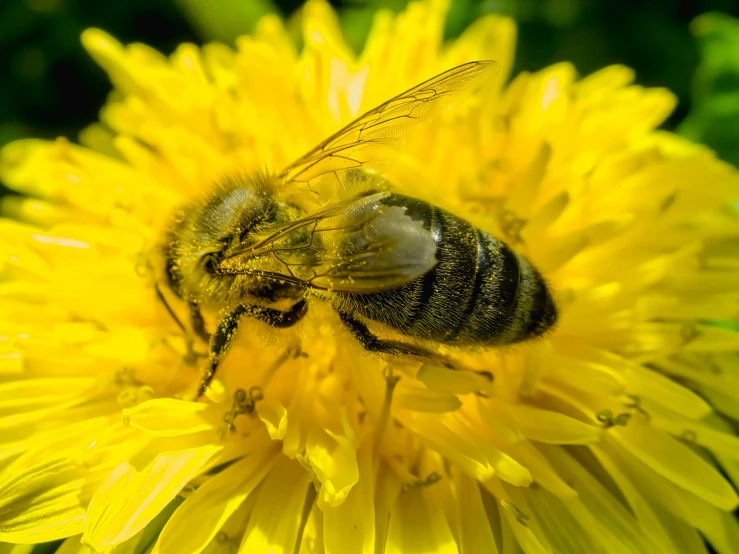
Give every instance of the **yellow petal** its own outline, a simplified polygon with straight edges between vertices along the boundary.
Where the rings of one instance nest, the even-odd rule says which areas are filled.
[[[419,370],[417,374],[417,379],[423,383],[429,389],[454,394],[470,394],[483,391],[493,395],[492,383],[477,373],[466,371],[450,371],[449,369],[433,365],[425,364]]]
[[[169,520],[162,531],[157,546],[160,552],[188,552],[194,554],[202,552],[229,518],[252,492],[274,465],[279,452],[278,445],[274,444],[269,447],[254,453],[238,461],[207,481],[186,498]]]
[[[500,74],[496,77],[495,90],[499,90],[508,81],[513,63],[517,29],[514,21],[507,17],[492,14],[482,16],[472,23],[450,47],[448,55],[451,66],[478,59],[496,60],[501,66]]]
[[[283,457],[268,475],[262,486],[239,550],[240,554],[260,553],[293,554],[299,530],[307,492],[310,482],[309,474],[296,462]]]
[[[359,479],[355,440],[350,428],[346,425],[344,430],[346,435],[340,436],[317,432],[310,436],[307,443],[305,458],[298,458],[312,470],[321,484],[321,488],[318,501],[320,506],[324,503],[330,506],[338,506],[343,502],[349,492]]]
[[[86,473],[67,460],[57,460],[39,464],[22,472],[15,473],[12,477],[3,479],[0,485],[0,542],[32,543],[51,541],[80,533],[85,525],[85,511],[83,489],[88,483]]]
[[[662,374],[635,364],[626,372],[625,377],[628,381],[629,392],[652,399],[669,408],[692,418],[704,417],[712,411],[709,405],[699,396],[685,387],[673,381]]]
[[[527,441],[513,445],[509,452],[512,457],[523,466],[528,469],[534,482],[547,490],[556,496],[563,499],[570,499],[576,497],[577,493],[553,468],[545,455],[531,443]]]
[[[83,32],[81,39],[83,45],[99,65],[105,69],[110,75],[116,87],[126,90],[132,86],[130,79],[120,68],[125,65],[124,58],[124,49],[120,42],[116,40],[108,34],[98,29],[89,29]]]
[[[530,440],[552,444],[586,444],[595,442],[599,439],[601,431],[598,427],[590,425],[556,412],[544,410],[521,404],[511,404],[504,407],[516,423],[524,436]]]
[[[459,521],[460,525],[459,536],[460,554],[472,554],[483,553],[497,554],[498,551],[488,515],[483,504],[478,482],[459,472],[455,472],[454,478],[456,493],[456,507],[459,512]]]
[[[77,535],[69,538],[65,540],[55,553],[56,554],[93,554],[91,550],[80,543],[81,535]]]
[[[163,452],[155,456],[148,465],[139,469],[126,462],[119,465],[97,491],[90,502],[82,542],[96,551],[118,544],[130,538],[148,524],[201,469],[204,465],[221,447],[210,445],[205,445],[173,452]]]
[[[739,438],[728,429],[724,432],[719,431],[701,422],[690,420],[672,412],[654,407],[647,406],[646,410],[650,415],[652,424],[656,427],[665,430],[674,436],[700,445],[708,449],[716,455],[721,455],[733,460],[739,460]],[[714,418],[708,418],[709,422]]]
[[[719,551],[731,552],[737,545],[736,539],[739,527],[730,514],[684,490],[673,486],[667,478],[652,471],[645,465],[637,460],[614,451],[613,444],[605,444],[604,449],[629,475],[640,489],[641,494],[660,503],[668,511],[687,524],[700,530],[713,544]],[[673,539],[673,543],[677,545],[679,551],[693,551],[688,546],[692,541],[688,541],[684,544]],[[670,532],[675,533],[675,526],[665,528]],[[662,515],[662,521],[668,520]]]
[[[501,509],[499,510],[503,524],[508,526],[512,531],[521,549],[527,554],[554,554],[552,550],[544,543],[540,539],[541,530],[537,535],[532,529],[528,520],[522,518],[520,514],[523,513],[526,517],[530,517],[531,511],[529,506],[518,498],[516,504],[505,501],[500,502]]]
[[[133,428],[141,430],[157,436],[168,437],[217,429],[222,423],[222,416],[213,405],[185,401],[168,398],[161,398],[146,401],[131,409],[123,410],[123,422]]]
[[[410,417],[400,417],[401,422],[420,437],[425,443],[444,456],[460,465],[468,474],[482,481],[489,479],[494,475],[519,486],[525,486],[531,483],[531,476],[528,470],[511,457],[497,448],[482,436],[478,435],[464,423],[447,414],[442,422],[436,417],[418,413]]]
[[[376,491],[375,496],[375,504],[374,508],[375,516],[375,545],[381,545],[386,544],[389,530],[389,525],[391,513],[394,509],[398,498],[403,488],[403,482],[396,472],[390,471],[388,467],[383,464],[377,476],[375,487]]]
[[[652,537],[655,542],[662,545],[664,549],[669,551],[670,546],[674,548],[675,544],[671,539],[667,528],[657,515],[654,505],[654,500],[642,494],[628,474],[618,462],[618,459],[607,445],[603,446],[591,446],[591,450],[598,460],[613,479],[626,499],[631,510],[648,536]]]
[[[71,378],[27,379],[7,382],[0,384],[0,409],[15,409],[19,410],[31,408],[41,405],[48,405],[68,401],[70,397],[79,396],[80,392],[89,389],[98,383],[97,379],[90,377]]]
[[[21,351],[6,344],[0,344],[0,375],[6,376],[7,375],[16,375],[22,372],[23,368],[22,354]]]
[[[358,452],[359,464],[359,479],[357,483],[351,490],[342,504],[336,507],[327,506],[323,507],[324,517],[324,547],[326,554],[342,554],[346,552],[361,554],[373,554],[375,550],[374,472],[372,467],[371,450],[368,444]]]
[[[417,412],[440,413],[455,411],[461,407],[461,401],[454,395],[447,392],[429,390],[423,387],[411,386],[406,384],[401,381],[397,386],[394,392],[393,399],[394,406],[401,409],[405,409]]]
[[[571,484],[578,494],[577,498],[566,501],[558,509],[556,501],[550,505],[556,515],[569,512],[568,516],[572,518],[590,538],[593,543],[606,545],[609,552],[625,554],[640,552],[647,554],[655,551],[658,547],[642,533],[631,513],[608,491],[604,485],[563,449],[549,446],[541,449],[564,479]],[[529,504],[532,508],[536,503],[533,496],[539,499],[549,493],[532,491]]]
[[[630,68],[620,65],[611,65],[584,77],[576,86],[577,93],[586,98],[594,96],[603,98],[609,91],[616,90],[634,81],[634,71]]]
[[[456,542],[440,505],[427,497],[429,491],[424,488],[401,493],[394,508],[391,513],[385,550],[385,554],[423,554],[432,552],[436,553],[455,554],[459,552]]]
[[[282,404],[278,403],[271,403],[266,401],[260,402],[257,408],[257,414],[260,419],[265,425],[270,436],[274,440],[282,440],[287,432],[288,420],[288,412]]]
[[[625,427],[615,427],[610,430],[610,435],[621,443],[630,453],[657,472],[684,489],[694,493],[699,497],[725,510],[733,510],[739,502],[736,492],[720,473],[691,450],[663,432],[632,418]]]

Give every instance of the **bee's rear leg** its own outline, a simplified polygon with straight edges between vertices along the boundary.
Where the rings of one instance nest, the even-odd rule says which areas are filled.
[[[215,332],[210,338],[209,355],[209,365],[204,374],[198,389],[196,399],[203,395],[213,378],[220,361],[230,348],[239,325],[243,317],[252,317],[273,327],[280,328],[290,327],[300,321],[307,312],[307,304],[305,299],[296,302],[289,310],[282,311],[257,305],[243,304],[239,306],[218,321]]]
[[[446,356],[420,346],[393,340],[382,339],[373,334],[363,322],[357,319],[350,313],[339,312],[340,319],[347,328],[364,349],[370,352],[400,356],[405,355],[414,357],[434,364],[438,364],[452,370],[459,370],[472,371],[491,381],[493,375],[488,372],[482,372],[470,369]]]
[[[342,322],[364,349],[370,352],[381,353],[393,355],[411,355],[442,364],[450,369],[454,369],[446,358],[432,351],[419,346],[393,340],[382,339],[373,334],[363,322],[355,318],[352,314],[340,312],[339,315]]]

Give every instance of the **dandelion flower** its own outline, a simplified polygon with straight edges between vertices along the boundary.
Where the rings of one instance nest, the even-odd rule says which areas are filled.
[[[15,142],[2,149],[0,178],[23,196],[5,197],[0,232],[0,542],[23,544],[65,539],[58,552],[251,553],[594,553],[703,553],[705,539],[720,553],[739,552],[739,527],[730,512],[738,505],[739,442],[732,429],[739,416],[739,331],[716,322],[736,321],[739,298],[737,172],[706,149],[656,129],[676,103],[669,91],[635,86],[630,69],[616,65],[580,79],[567,62],[508,80],[515,39],[514,23],[503,17],[483,16],[452,43],[442,44],[446,4],[435,0],[413,3],[399,16],[379,12],[360,56],[348,50],[330,6],[316,0],[304,6],[302,51],[296,51],[278,17],[268,16],[235,46],[182,44],[169,58],[141,44],[123,46],[99,29],[84,32],[82,44],[109,75],[115,89],[96,122],[82,132],[79,146],[64,140]],[[349,336],[328,304],[314,301],[303,323],[279,332],[257,322],[244,321],[207,397],[193,403],[182,395],[199,380],[201,365],[155,291],[146,259],[174,211],[234,170],[280,169],[363,111],[450,67],[475,59],[495,59],[502,75],[472,100],[422,128],[388,171],[397,189],[447,209],[508,242],[531,259],[550,283],[561,315],[556,329],[544,338],[509,349],[454,352],[468,364],[488,370],[495,380],[405,360],[370,356]]]

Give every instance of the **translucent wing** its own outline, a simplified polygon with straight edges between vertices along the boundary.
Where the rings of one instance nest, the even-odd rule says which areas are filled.
[[[470,96],[483,82],[494,77],[498,71],[498,64],[493,61],[475,61],[458,66],[432,78],[389,100],[364,114],[330,137],[286,168],[278,177],[281,183],[296,183],[303,184],[312,191],[316,191],[313,183],[323,177],[331,177],[335,186],[347,187],[345,178],[347,171],[387,160],[386,146],[403,142],[404,132]]]
[[[436,263],[436,245],[432,235],[420,222],[412,219],[403,207],[383,205],[382,200],[388,197],[390,193],[382,192],[332,205],[308,216],[255,234],[249,238],[249,243],[232,246],[219,263],[218,270],[220,274],[246,274],[293,283],[310,288],[362,294],[396,288],[428,272]]]

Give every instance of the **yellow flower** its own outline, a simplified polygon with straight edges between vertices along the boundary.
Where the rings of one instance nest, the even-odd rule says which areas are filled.
[[[401,15],[378,14],[363,53],[355,58],[343,41],[334,12],[323,2],[309,2],[304,9],[304,48],[297,52],[278,18],[264,17],[253,36],[240,38],[236,47],[182,45],[168,58],[140,44],[124,47],[100,30],[85,31],[82,44],[109,74],[115,88],[99,119],[81,134],[81,145],[34,140],[12,143],[3,149],[0,178],[22,196],[4,198],[0,238],[0,542],[33,543],[67,538],[57,552],[176,553],[512,553],[663,553],[704,552],[703,536],[721,553],[739,552],[739,527],[733,517],[739,468],[739,442],[731,427],[739,418],[739,333],[711,322],[736,319],[739,306],[739,218],[727,207],[737,198],[738,173],[705,149],[655,129],[675,105],[669,91],[634,86],[631,70],[615,65],[580,80],[566,62],[507,82],[516,32],[511,20],[490,16],[478,20],[458,40],[443,46],[444,1],[413,2]],[[561,320],[548,337],[508,349],[453,354],[495,375],[492,383],[476,375],[365,354],[342,327],[328,304],[313,300],[306,320],[291,330],[271,331],[258,322],[245,322],[207,397],[198,403],[179,399],[198,382],[201,368],[188,354],[186,339],[155,294],[147,256],[175,209],[229,172],[281,168],[364,110],[448,68],[475,59],[498,59],[503,74],[472,101],[424,128],[399,155],[389,174],[398,189],[450,210],[505,240],[532,259],[554,289]]]

